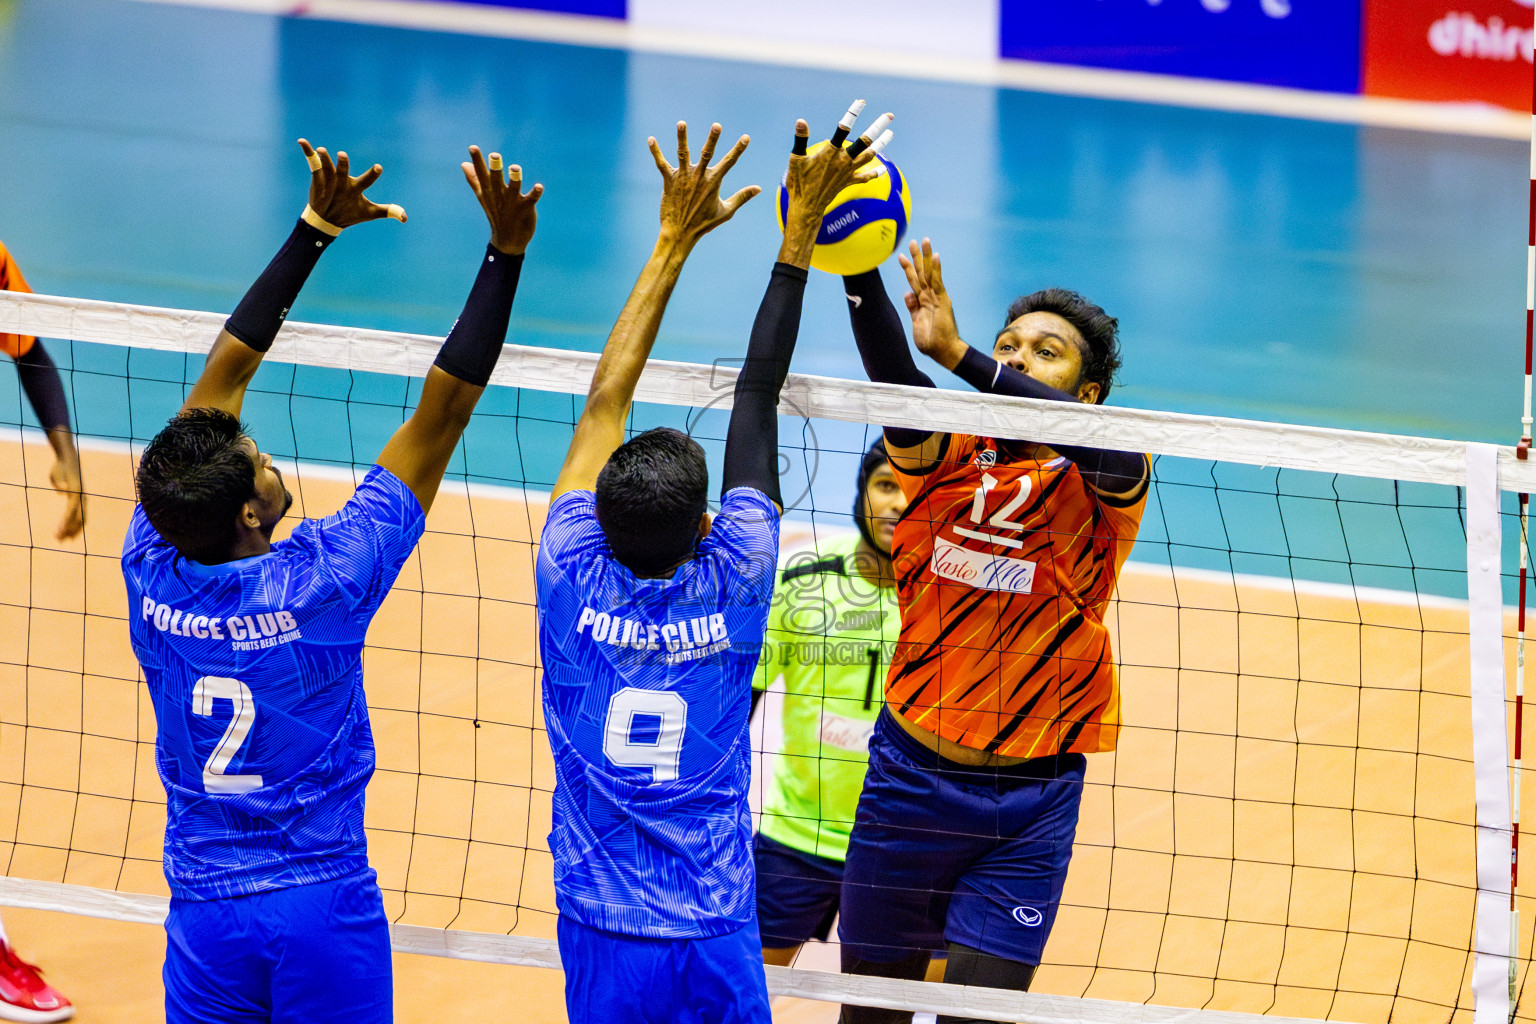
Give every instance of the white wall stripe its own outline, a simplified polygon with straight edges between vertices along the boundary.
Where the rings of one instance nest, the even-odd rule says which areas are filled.
[[[1014,60],[944,57],[859,49],[842,43],[822,45],[636,25],[611,19],[515,10],[433,0],[146,0],[177,5],[627,49],[639,51],[1023,89],[1038,92],[1452,134],[1524,139],[1530,135],[1529,116],[1480,104],[1435,103],[1317,92],[1306,90]]]

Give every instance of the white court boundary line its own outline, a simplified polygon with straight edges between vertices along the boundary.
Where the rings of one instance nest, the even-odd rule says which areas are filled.
[[[781,415],[1028,439],[1050,444],[1068,444],[1400,481],[1462,486],[1466,483],[1465,442],[1220,417],[997,396],[790,374],[782,394]],[[205,356],[227,315],[5,291],[0,292],[0,331]],[[405,333],[289,322],[281,330],[266,359],[283,363],[421,377],[428,371],[441,343],[440,338]],[[497,385],[580,395],[587,391],[599,354],[507,344],[490,380]],[[653,360],[648,363],[635,392],[635,402],[677,406],[730,408],[735,368]],[[1536,461],[1519,462],[1512,446],[1497,446],[1498,488],[1521,493],[1536,493]]]
[[[833,1002],[853,1001],[863,1005],[1002,1021],[1026,1020],[1034,1024],[1323,1024],[1310,1019],[1114,1002],[1105,1000],[846,975],[769,966],[765,968],[769,993]],[[0,905],[73,914],[136,923],[163,924],[170,906],[168,897],[118,892],[71,884],[34,881],[0,876]],[[399,952],[506,965],[561,969],[556,941],[523,936],[445,930],[405,924],[391,924],[392,949]]]
[[[1307,90],[1007,59],[976,59],[912,54],[644,26],[606,18],[514,10],[438,0],[144,0],[164,4],[623,49],[636,51],[1020,89],[1045,93],[1441,133],[1525,140],[1530,137],[1530,116],[1481,104],[1436,103],[1318,92]]]

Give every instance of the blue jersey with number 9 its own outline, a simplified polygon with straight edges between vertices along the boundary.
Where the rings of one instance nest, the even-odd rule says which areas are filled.
[[[267,554],[212,566],[185,559],[155,531],[139,506],[134,509],[121,560],[129,599],[130,639],[148,684],[157,720],[156,764],[167,794],[164,870],[173,896],[195,900],[221,899],[345,877],[367,869],[362,799],[375,759],[362,680],[362,650],[368,625],[423,531],[425,518],[414,494],[390,472],[375,466],[342,510],[321,520],[306,520]]]
[[[751,772],[748,727],[751,688],[773,592],[780,513],[766,494],[748,487],[727,493],[709,535],[698,544],[695,557],[666,579],[640,579],[616,561],[598,523],[592,491],[567,491],[552,502],[540,541],[537,578],[545,719],[556,768],[551,841],[559,912],[586,926],[626,935],[676,939],[707,937],[741,929],[756,908],[747,788]]]

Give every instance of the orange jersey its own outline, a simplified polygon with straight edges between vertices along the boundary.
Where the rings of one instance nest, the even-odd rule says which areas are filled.
[[[1119,704],[1115,668],[1104,615],[1120,569],[1134,542],[1146,501],[1145,484],[1129,503],[1117,504],[1088,488],[1075,464],[1060,457],[1045,462],[1016,454],[1017,443],[967,435],[948,435],[939,462],[926,473],[909,473],[891,465],[910,502],[895,531],[893,546],[902,628],[886,686],[887,701],[909,721],[960,745],[1018,758],[1114,749],[1119,726]]]
[[[28,285],[19,268],[4,245],[0,242],[0,290],[8,290],[31,293],[32,289]],[[14,359],[26,354],[36,342],[36,338],[32,336],[0,333],[0,350]]]

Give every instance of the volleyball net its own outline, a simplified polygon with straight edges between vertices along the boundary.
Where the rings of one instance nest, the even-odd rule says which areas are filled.
[[[1520,895],[1517,940],[1511,943],[1511,836],[1521,800],[1510,778],[1520,524],[1514,495],[1536,489],[1536,469],[1509,449],[1429,439],[912,389],[791,375],[781,407],[785,553],[847,534],[858,460],[883,424],[1150,452],[1157,458],[1141,531],[1107,616],[1119,667],[1123,723],[1116,752],[1091,755],[1066,896],[1030,994],[769,969],[770,991],[819,999],[1040,1022],[1284,1018],[1385,1022],[1536,1018],[1536,1002],[1522,1000],[1532,953],[1530,900]],[[364,672],[379,760],[366,805],[369,842],[400,950],[513,964],[558,967],[549,826],[554,773],[540,713],[533,566],[541,519],[597,355],[508,346],[428,519],[427,532],[370,629]],[[164,917],[164,796],[153,764],[154,716],[130,647],[118,554],[132,507],[134,454],[178,408],[224,315],[0,292],[0,331],[40,335],[62,368],[81,447],[89,517],[84,542],[52,539],[61,504],[47,482],[51,455],[10,374],[0,373],[0,883],[0,903],[143,921]],[[439,339],[290,322],[280,334],[244,405],[255,439],[280,462],[297,501],[287,525],[338,509],[417,396]],[[653,361],[638,387],[633,427],[679,426],[702,442],[716,481],[737,362],[708,366]],[[776,754],[771,703],[753,727],[760,774],[791,769]]]

